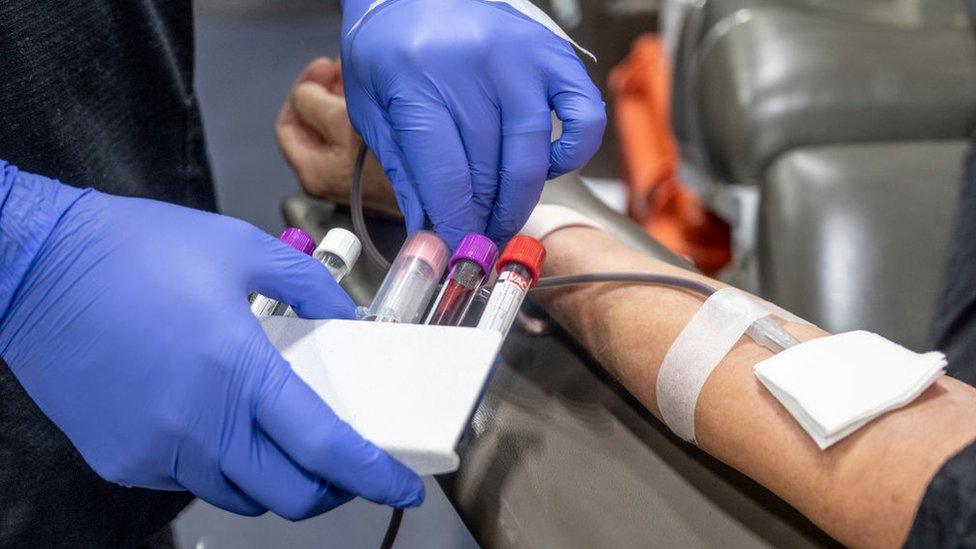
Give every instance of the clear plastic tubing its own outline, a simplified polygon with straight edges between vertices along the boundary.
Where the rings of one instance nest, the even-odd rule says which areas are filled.
[[[529,288],[537,282],[546,257],[546,250],[539,241],[528,236],[518,235],[511,240],[502,253],[496,267],[499,274],[477,328],[495,330],[504,337],[508,334]]]
[[[268,298],[259,294],[252,294],[250,304],[252,312],[257,316],[274,316],[283,315],[288,309],[288,305],[273,299]],[[295,228],[286,228],[279,238],[280,241],[306,254],[311,254],[315,247],[315,243],[311,236],[303,230]]]
[[[312,256],[323,264],[335,280],[339,282],[349,273],[358,260],[361,250],[360,240],[350,231],[340,228],[333,228],[325,236],[316,249],[312,252]],[[293,309],[289,306],[283,316],[294,317],[298,316]]]
[[[488,238],[479,234],[470,234],[464,237],[449,262],[449,272],[446,279],[426,321],[426,324],[455,326],[460,325],[480,288],[487,280],[498,254],[497,246]]]
[[[419,323],[437,287],[446,266],[450,254],[449,249],[445,242],[433,233],[428,231],[418,231],[408,237],[390,268],[370,306],[360,313],[361,319],[382,322]]]

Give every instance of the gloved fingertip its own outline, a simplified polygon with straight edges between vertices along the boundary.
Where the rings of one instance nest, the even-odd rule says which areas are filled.
[[[318,309],[315,309],[313,313],[309,313],[306,311],[295,310],[296,314],[303,318],[328,319],[353,320],[356,318],[354,305],[340,307],[335,306]]]
[[[422,482],[419,482],[419,487],[405,507],[410,508],[419,507],[425,500],[426,493],[425,488]]]
[[[455,250],[461,240],[467,233],[466,231],[460,231],[449,229],[438,229],[434,231],[445,241],[451,250]]]
[[[315,299],[303,302],[294,306],[295,313],[304,318],[329,319],[342,319],[351,320],[355,319],[355,304],[347,294],[339,288],[338,292],[329,292],[328,299]]]
[[[354,320],[356,317],[355,310],[356,308],[354,303],[346,295],[346,298],[342,304],[333,304],[327,312],[327,318],[349,320]]]
[[[331,318],[346,320],[355,320],[356,316],[355,305],[350,307],[335,311],[334,315]]]
[[[419,199],[412,189],[404,190],[402,185],[398,185],[395,189],[395,193],[398,205],[404,218],[405,227],[408,234],[424,229],[424,223],[425,219],[423,210]]]
[[[371,453],[375,456],[372,471],[373,478],[376,482],[364,492],[359,494],[377,503],[399,508],[416,507],[423,502],[425,495],[425,489],[422,479],[413,471],[395,458],[371,443],[367,443]]]
[[[263,507],[255,507],[242,510],[234,509],[236,510],[231,511],[242,516],[253,518],[261,517],[269,512],[269,510]]]
[[[441,220],[434,223],[434,231],[439,236],[454,250],[465,236],[472,233],[483,234],[487,231],[488,217],[479,216],[473,208],[468,208],[451,216],[450,218]]]
[[[549,160],[549,168],[545,179],[550,180],[581,168],[586,165],[599,146],[599,142],[595,143],[582,143],[577,140],[570,141],[567,137],[555,142],[551,145]]]
[[[501,232],[490,227],[486,231],[485,235],[495,243],[499,250],[502,250],[507,243],[513,235],[506,232]]]
[[[497,205],[486,230],[486,235],[490,238],[501,248],[514,236],[522,229],[537,200],[532,200],[520,205],[519,203],[518,208],[504,208],[499,205]]]
[[[389,500],[388,504],[392,507],[404,509],[417,507],[421,505],[425,499],[426,491],[422,480],[415,473],[404,466],[400,465],[404,470],[401,480],[402,487],[399,491],[400,495]]]
[[[567,94],[566,98],[559,99],[557,103],[557,113],[563,121],[563,132],[561,137],[551,144],[549,158],[550,166],[547,179],[551,179],[582,168],[599,149],[607,123],[605,104],[601,101],[574,94]]]

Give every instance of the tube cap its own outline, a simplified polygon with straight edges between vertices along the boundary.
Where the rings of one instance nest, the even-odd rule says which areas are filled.
[[[303,253],[310,255],[315,247],[314,239],[306,232],[297,228],[289,227],[284,230],[279,238],[280,241]]]
[[[517,235],[508,242],[495,268],[500,271],[509,263],[519,263],[527,269],[532,277],[532,285],[537,282],[546,258],[546,251],[543,245],[536,239],[523,235]]]
[[[438,236],[434,233],[429,231],[417,231],[408,236],[400,251],[398,256],[409,257],[415,257],[429,264],[436,270],[442,271],[448,259],[449,249],[445,242]]]
[[[327,233],[314,252],[313,256],[321,260],[326,253],[330,253],[339,257],[345,264],[350,269],[354,266],[359,257],[361,250],[361,244],[359,239],[351,232],[345,229],[339,228],[333,228]]]
[[[498,250],[496,245],[488,238],[480,234],[471,233],[465,236],[461,241],[452,257],[450,259],[448,268],[451,269],[457,261],[464,259],[472,261],[481,267],[485,274],[485,280],[489,277],[491,273],[493,265],[498,255]]]

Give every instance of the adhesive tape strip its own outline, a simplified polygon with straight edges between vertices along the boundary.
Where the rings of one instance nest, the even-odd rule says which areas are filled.
[[[698,397],[706,381],[714,369],[755,321],[770,314],[770,310],[747,294],[735,288],[727,287],[717,291],[709,297],[673,343],[665,356],[658,375],[656,391],[657,402],[665,424],[677,435],[689,442],[695,442],[695,409]]]

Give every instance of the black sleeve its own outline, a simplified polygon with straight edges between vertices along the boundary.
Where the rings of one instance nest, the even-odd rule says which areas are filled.
[[[976,153],[971,145],[966,161],[959,199],[955,230],[942,295],[935,314],[932,333],[933,347],[946,353],[949,361],[948,370],[949,375],[976,387]]]
[[[968,446],[946,462],[936,474],[928,487],[918,510],[907,540],[905,546],[910,548],[959,547],[976,547],[976,442]]]
[[[0,359],[0,547],[140,547],[157,535],[193,498],[188,492],[169,492],[123,487],[106,481],[97,476],[61,431],[39,409],[16,379],[5,362]]]

